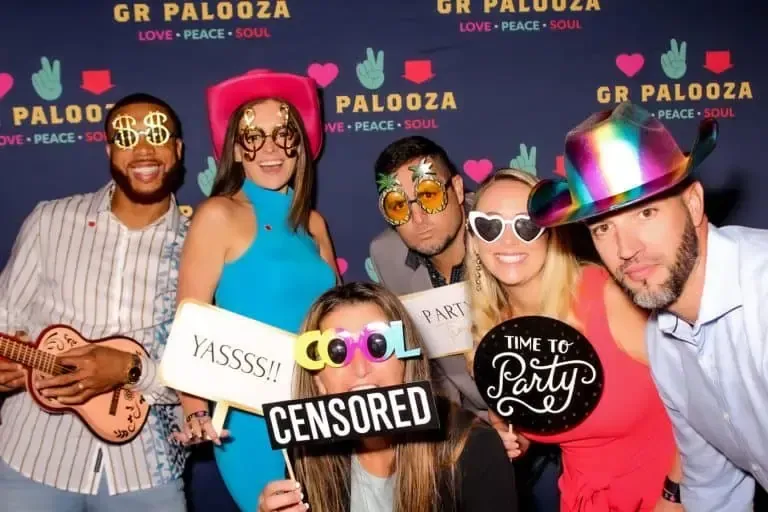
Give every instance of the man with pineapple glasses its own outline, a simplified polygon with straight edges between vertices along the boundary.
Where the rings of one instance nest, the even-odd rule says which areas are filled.
[[[465,248],[466,213],[472,206],[474,193],[465,193],[463,179],[443,148],[431,140],[419,135],[396,140],[380,154],[374,166],[378,196],[378,207],[389,227],[375,238],[370,245],[371,264],[381,284],[397,295],[407,295],[464,281],[463,263]],[[516,462],[517,486],[525,503],[533,489],[535,510],[555,510],[559,499],[557,488],[557,451],[538,447]],[[432,359],[433,383],[436,391],[487,421],[487,407],[467,370],[465,357],[460,354]],[[522,503],[522,509],[533,510],[534,506]]]

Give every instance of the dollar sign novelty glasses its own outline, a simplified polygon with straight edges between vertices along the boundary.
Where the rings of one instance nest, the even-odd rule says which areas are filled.
[[[162,146],[166,144],[174,134],[164,125],[168,118],[167,114],[156,111],[148,113],[143,120],[146,129],[140,131],[133,128],[137,122],[133,116],[123,114],[115,117],[111,124],[114,130],[114,134],[109,141],[114,144],[119,148],[125,150],[131,149],[138,145],[141,136],[144,136],[148,143],[154,146]]]
[[[412,172],[412,178],[416,199],[410,200],[398,179],[393,175],[380,174],[377,182],[379,189],[379,208],[385,219],[390,225],[397,226],[407,223],[411,217],[410,205],[415,202],[428,214],[435,214],[443,211],[447,205],[447,185],[439,180],[436,173],[432,168],[432,162],[423,157],[418,165],[408,167]]]
[[[517,215],[512,219],[506,219],[499,215],[491,214],[491,215],[478,211],[470,211],[468,218],[469,226],[474,234],[486,243],[493,243],[500,239],[503,233],[505,226],[509,225],[517,238],[521,241],[528,244],[533,242],[543,234],[544,229],[533,222],[528,215],[523,214]]]
[[[294,123],[290,121],[289,111],[287,105],[281,105],[280,114],[283,118],[283,124],[274,127],[269,136],[264,130],[259,127],[254,125],[255,115],[252,109],[246,109],[243,115],[245,127],[240,130],[237,137],[237,141],[246,151],[246,157],[250,162],[255,158],[255,154],[263,147],[268,137],[271,138],[274,144],[285,152],[286,156],[290,158],[296,155],[296,148],[300,145],[301,138],[298,130]]]
[[[387,323],[379,322],[367,324],[356,337],[343,329],[333,328],[322,332],[318,330],[306,332],[298,336],[295,345],[295,358],[298,364],[309,370],[321,370],[324,366],[339,367],[347,366],[353,360],[355,351],[359,350],[368,361],[375,362],[387,361],[393,354],[400,359],[420,356],[421,348],[406,350],[401,320]]]

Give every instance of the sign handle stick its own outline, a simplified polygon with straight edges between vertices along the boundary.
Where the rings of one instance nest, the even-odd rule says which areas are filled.
[[[286,449],[281,449],[291,480],[297,481],[289,458]]]
[[[212,419],[212,425],[217,435],[221,435],[229,407],[229,404],[226,402],[217,402],[215,406],[214,413]]]

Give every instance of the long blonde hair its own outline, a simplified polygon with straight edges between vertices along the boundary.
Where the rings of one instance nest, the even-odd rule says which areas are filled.
[[[442,509],[440,504],[441,474],[447,471],[451,480],[456,477],[453,470],[466,440],[472,422],[449,404],[449,414],[441,414],[439,431],[393,438],[395,453],[395,479],[393,512],[431,512]],[[421,347],[423,356],[405,360],[405,383],[430,380],[430,367],[421,338],[405,308],[396,296],[381,286],[371,283],[352,282],[332,288],[317,299],[310,309],[302,327],[302,332],[318,329],[323,319],[339,306],[366,303],[378,306],[389,321],[402,321],[406,348]],[[340,512],[348,509],[350,491],[351,449],[349,444],[337,443],[328,445],[307,445],[294,449],[296,476],[303,486],[312,511],[319,512]],[[296,365],[293,387],[295,398],[309,398],[321,395],[312,372]],[[438,412],[445,411],[445,402],[438,402]],[[444,486],[453,490],[455,485]]]
[[[468,283],[472,324],[471,330],[475,349],[488,331],[503,321],[515,316],[515,312],[511,310],[503,287],[496,277],[492,275],[482,263],[477,254],[477,239],[469,229],[464,265]],[[568,238],[561,228],[550,228],[546,257],[542,270],[541,299],[540,314],[565,321],[571,310],[580,273],[580,263],[569,247]],[[532,188],[539,180],[536,176],[518,169],[503,168],[496,171],[481,183],[475,193],[475,206],[484,194],[494,183],[501,181],[517,181],[528,185]],[[474,355],[474,350],[466,354],[469,371],[472,372]]]

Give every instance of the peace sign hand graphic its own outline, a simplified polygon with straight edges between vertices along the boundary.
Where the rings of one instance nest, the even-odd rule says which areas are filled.
[[[212,156],[207,156],[207,168],[204,170],[198,173],[197,180],[199,188],[206,196],[210,196],[217,171],[216,162]]]
[[[529,153],[525,144],[520,144],[520,154],[509,162],[509,167],[525,171],[533,175],[537,175],[536,162],[536,147],[532,146]]]
[[[684,41],[680,44],[679,49],[676,39],[670,39],[670,50],[661,55],[661,63],[662,69],[666,76],[671,79],[678,79],[684,76],[686,72],[686,55],[687,43]]]
[[[60,79],[60,62],[58,59],[54,60],[52,67],[47,57],[41,57],[41,63],[42,69],[32,74],[32,83],[36,93],[44,100],[49,101],[53,101],[59,98],[62,93],[62,87]]]
[[[358,79],[363,86],[371,90],[375,90],[381,87],[384,81],[384,62],[383,64],[384,55],[382,50],[378,50],[376,57],[374,57],[373,49],[369,47],[367,50],[367,56],[366,60],[357,64],[356,71]]]

